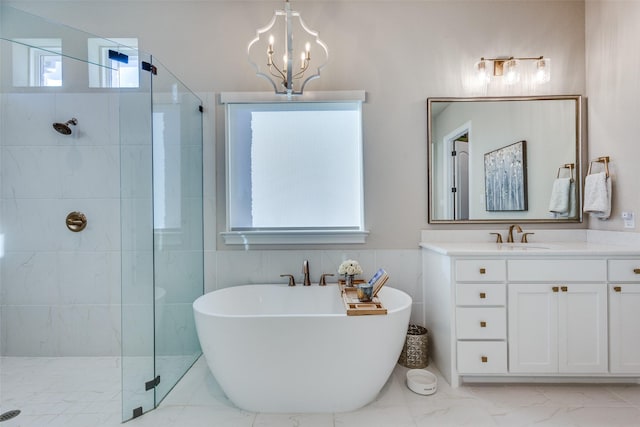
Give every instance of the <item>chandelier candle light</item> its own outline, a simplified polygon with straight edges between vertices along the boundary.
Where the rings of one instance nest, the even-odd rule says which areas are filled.
[[[254,66],[257,75],[266,79],[271,83],[276,94],[301,95],[306,84],[310,81],[320,76],[320,69],[325,65],[328,58],[328,50],[326,46],[318,37],[318,33],[308,28],[298,12],[291,10],[289,0],[285,0],[285,10],[276,10],[271,21],[264,27],[256,31],[256,36],[249,44],[247,49],[249,62]],[[309,69],[311,62],[311,51],[312,41],[320,47],[319,54],[320,60],[324,55],[324,61],[316,68],[316,73],[304,78],[305,72]],[[260,48],[253,49],[261,44],[261,35],[269,33],[266,49],[266,59]],[[284,44],[276,45],[277,40],[273,33],[280,29],[284,35]],[[294,53],[300,51],[300,63],[296,64]],[[280,53],[276,48],[282,49],[282,62],[280,66],[278,59]],[[294,30],[298,30],[298,34],[294,39]],[[260,63],[266,64],[266,68],[261,68]],[[251,56],[257,56],[258,60],[254,61]],[[302,81],[296,85],[296,80]]]

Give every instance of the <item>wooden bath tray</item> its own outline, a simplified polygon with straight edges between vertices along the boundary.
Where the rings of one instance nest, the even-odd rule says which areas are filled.
[[[383,306],[378,297],[374,297],[371,302],[361,302],[357,296],[357,291],[356,287],[348,288],[340,284],[340,288],[343,301],[348,316],[371,315],[382,315],[387,314],[387,309]]]

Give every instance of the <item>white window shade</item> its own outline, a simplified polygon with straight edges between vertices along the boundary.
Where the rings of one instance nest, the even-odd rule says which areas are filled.
[[[361,101],[319,102],[296,102],[244,103],[228,103],[227,108],[227,232],[223,234],[227,243],[276,243],[362,243],[366,234],[364,228],[363,193]]]

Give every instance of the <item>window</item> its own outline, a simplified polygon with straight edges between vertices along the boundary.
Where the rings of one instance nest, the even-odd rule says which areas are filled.
[[[361,102],[364,97],[363,92],[360,100],[331,100],[263,102],[232,102],[226,99],[227,155],[227,232],[222,234],[227,244],[266,243],[363,243],[367,233],[364,229]]]
[[[57,87],[62,86],[62,43],[61,39],[16,39],[12,49],[13,65],[13,83],[14,87]]]
[[[89,77],[89,87],[112,88],[137,88],[139,85],[139,77],[138,42],[137,38],[115,38],[111,39],[93,38],[88,38],[88,45]]]

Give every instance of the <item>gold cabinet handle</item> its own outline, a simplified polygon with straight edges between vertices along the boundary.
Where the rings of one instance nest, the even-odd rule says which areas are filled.
[[[486,273],[486,269],[484,268],[480,268],[479,271],[480,274],[484,274]]]
[[[484,292],[480,292],[479,297],[481,299],[485,299],[486,297],[486,293]]]
[[[485,328],[486,326],[486,321],[480,321],[480,327]]]
[[[566,286],[561,286],[561,290],[562,292],[566,292],[568,291],[568,287]]]
[[[636,274],[640,274],[640,268],[636,268],[632,271]]]
[[[481,356],[481,362],[483,363],[487,363],[488,361],[488,357],[486,356]]]
[[[559,287],[557,286],[553,286],[552,289],[553,292],[557,292],[559,291]]]
[[[621,292],[622,289],[621,286],[614,286],[613,289],[616,292]]]

